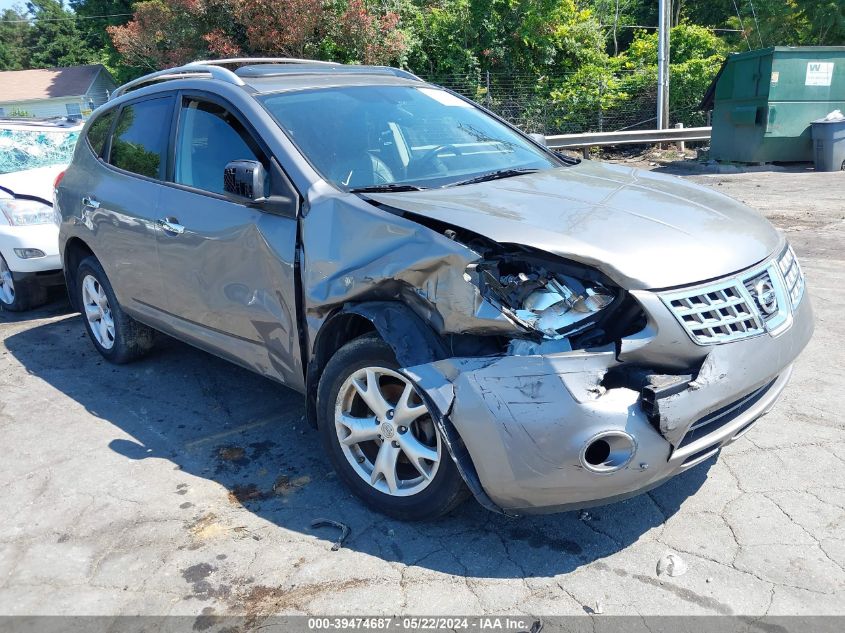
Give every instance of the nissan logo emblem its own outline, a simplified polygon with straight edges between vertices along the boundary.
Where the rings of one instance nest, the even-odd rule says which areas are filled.
[[[757,301],[763,312],[767,315],[772,315],[777,311],[778,307],[776,294],[771,281],[767,277],[757,281],[754,286],[754,292]]]

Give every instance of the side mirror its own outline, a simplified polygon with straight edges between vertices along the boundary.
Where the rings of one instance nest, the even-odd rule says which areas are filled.
[[[249,160],[236,160],[228,163],[224,169],[224,191],[229,194],[255,201],[263,199],[266,194],[267,173],[264,167],[259,161]]]
[[[537,143],[547,148],[547,144],[545,135],[537,133],[530,133],[528,136]]]

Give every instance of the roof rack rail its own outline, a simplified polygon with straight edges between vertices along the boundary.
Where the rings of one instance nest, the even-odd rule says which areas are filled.
[[[190,63],[189,65],[197,64],[211,66],[221,66],[227,64],[308,64],[338,66],[343,64],[336,62],[317,60],[295,58],[279,57],[244,57],[242,58],[228,58],[213,60],[201,60]]]
[[[116,98],[131,90],[146,84],[175,79],[194,78],[203,78],[210,77],[214,79],[218,79],[237,86],[244,86],[245,82],[233,72],[220,66],[197,62],[193,62],[183,66],[157,71],[126,83],[120,86],[112,92],[110,99]]]
[[[256,57],[252,58],[245,57],[243,58],[228,58],[213,60],[201,60],[190,62],[181,66],[154,72],[126,83],[120,86],[112,92],[110,99],[114,99],[129,91],[144,85],[167,80],[191,78],[208,78],[217,79],[236,86],[245,86],[243,79],[234,72],[223,66],[230,64],[297,64],[336,67],[345,65],[335,62],[294,58]],[[423,81],[419,77],[405,70],[388,67],[374,67],[393,71],[396,75]]]
[[[255,57],[245,57],[243,58],[229,58],[214,60],[204,60],[193,62],[191,64],[214,65],[239,64],[288,64],[315,65],[333,67],[346,67],[355,68],[357,65],[349,65],[338,62],[319,60],[297,58]],[[406,70],[401,69],[388,66],[376,65],[366,67],[375,70],[389,71],[395,75],[419,81],[423,81],[420,77]]]

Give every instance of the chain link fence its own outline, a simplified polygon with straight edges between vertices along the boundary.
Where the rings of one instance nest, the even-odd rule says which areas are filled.
[[[602,83],[586,86],[580,91],[577,73],[548,77],[517,75],[502,76],[489,73],[480,73],[475,76],[457,76],[433,78],[429,80],[477,102],[524,130],[548,135],[643,129],[654,129],[656,124],[657,86],[641,76],[636,79],[630,74],[621,73],[609,79],[611,86],[604,93]],[[695,108],[677,108],[670,111],[670,124],[683,123],[684,127],[706,125],[706,113]]]

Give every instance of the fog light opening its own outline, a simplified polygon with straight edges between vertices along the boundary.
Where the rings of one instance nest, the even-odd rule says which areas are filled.
[[[633,438],[626,433],[615,431],[610,431],[593,437],[586,443],[581,455],[581,460],[584,467],[594,472],[608,473],[622,469],[630,462],[636,451],[636,444]]]
[[[585,459],[587,463],[593,466],[599,466],[605,463],[610,455],[610,446],[605,439],[599,439],[589,444],[585,452]]]

